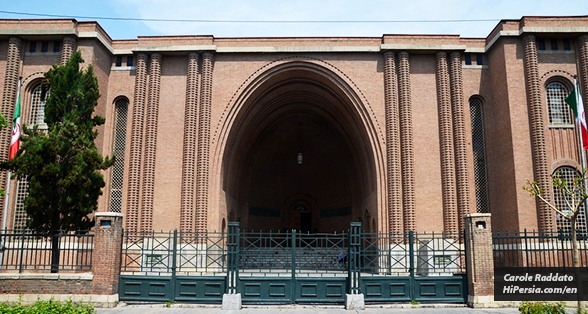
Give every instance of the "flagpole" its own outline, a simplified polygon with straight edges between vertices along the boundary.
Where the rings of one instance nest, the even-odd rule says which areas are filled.
[[[2,234],[2,238],[0,246],[0,268],[2,268],[4,255],[6,238],[7,230],[7,222],[8,206],[10,190],[11,180],[11,169],[8,172],[6,188],[5,193],[5,198],[3,211]],[[19,102],[20,93],[21,85],[21,78],[19,77],[17,88],[17,94],[16,101]],[[17,131],[20,132],[20,127]]]

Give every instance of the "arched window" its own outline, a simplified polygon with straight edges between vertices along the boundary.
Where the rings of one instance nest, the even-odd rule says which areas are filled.
[[[47,125],[44,120],[45,116],[45,101],[41,100],[41,95],[42,89],[40,84],[31,90],[29,101],[29,107],[30,109],[28,118],[26,124],[30,127],[37,125],[39,130],[47,130]],[[29,182],[25,179],[17,180],[16,187],[16,196],[14,212],[14,216],[13,229],[26,229],[26,224],[29,218],[24,208],[24,198],[28,195]]]
[[[124,171],[125,153],[126,139],[127,123],[128,101],[127,99],[118,99],[115,104],[115,116],[114,120],[115,126],[113,142],[113,155],[116,157],[115,162],[112,168],[111,177],[110,202],[110,212],[121,212],[122,208],[122,196]]]
[[[489,207],[488,186],[486,168],[486,157],[485,142],[484,125],[482,100],[477,97],[470,98],[470,112],[472,136],[472,141],[474,168],[476,207],[476,212],[483,213],[489,213]]]
[[[563,166],[556,169],[557,170],[553,173],[554,177],[558,172],[560,174],[561,178],[567,182],[570,182],[576,178],[581,177],[581,173],[576,170],[575,168],[567,166]],[[584,204],[580,210],[580,214],[578,215],[576,224],[578,233],[580,235],[586,235],[587,228],[586,223],[586,205]],[[559,214],[556,214],[556,224],[558,232],[562,232],[568,235],[571,231],[571,226],[570,221],[566,219]],[[559,188],[554,187],[553,191],[554,197],[554,202],[557,206],[559,208],[566,212],[567,208],[565,200]]]
[[[555,81],[550,83],[546,86],[546,94],[548,117],[549,127],[574,127],[574,119],[573,114],[569,106],[564,99],[568,96],[569,92],[565,85],[559,82]]]

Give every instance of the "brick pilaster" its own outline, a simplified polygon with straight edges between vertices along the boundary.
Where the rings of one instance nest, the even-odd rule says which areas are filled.
[[[140,218],[141,224],[141,231],[152,231],[153,220],[154,198],[155,170],[156,157],[157,135],[159,101],[160,93],[161,67],[162,55],[155,53],[151,55],[149,74],[149,86],[146,113],[144,145],[143,168],[143,176],[141,193],[141,214]]]
[[[211,98],[212,94],[213,54],[209,52],[205,52],[202,57],[202,68],[201,83],[200,102],[198,126],[198,135],[197,172],[196,216],[196,231],[207,231],[208,192],[209,184],[208,180],[209,178],[210,140]]]
[[[140,230],[139,222],[140,208],[141,174],[142,170],[144,115],[145,117],[145,98],[147,79],[147,55],[142,53],[137,55],[134,96],[131,127],[131,134],[129,166],[129,171],[127,189],[127,205],[125,225],[125,229],[131,232]]]
[[[467,161],[468,149],[466,142],[464,104],[462,71],[461,54],[457,52],[450,53],[450,82],[454,140],[456,177],[458,226],[459,231],[463,230],[464,226],[464,215],[470,213],[469,173]]]
[[[96,222],[92,260],[92,271],[93,275],[92,288],[92,293],[110,295],[118,293],[118,281],[120,269],[120,261],[122,234],[122,213],[106,212],[99,212],[95,214]]]
[[[75,47],[76,43],[75,39],[70,37],[64,37],[62,42],[61,53],[61,65],[65,65],[75,51]]]
[[[466,260],[468,285],[468,304],[473,307],[484,306],[484,303],[489,303],[494,301],[494,267],[491,224],[491,215],[486,213],[473,213],[471,214],[466,214],[464,219],[465,227],[465,238],[466,256],[469,256]]]
[[[408,52],[403,51],[398,54],[398,64],[399,62],[398,75],[399,105],[400,113],[400,138],[402,174],[402,198],[404,230],[409,231],[415,229],[415,191],[414,158],[412,115],[411,93],[410,70],[409,56]]]
[[[197,129],[198,123],[197,116],[198,96],[199,92],[198,79],[198,67],[199,55],[196,53],[190,53],[188,57],[188,62],[185,113],[183,148],[182,177],[180,219],[180,227],[181,231],[186,232],[193,231],[194,227],[196,170],[197,142]]]
[[[525,79],[527,90],[527,97],[530,119],[530,131],[533,160],[534,179],[543,191],[551,191],[551,177],[547,162],[547,158],[545,132],[544,119],[545,114],[542,99],[542,89],[538,72],[538,58],[537,53],[536,40],[533,35],[527,35],[523,38],[524,46],[524,59]],[[553,227],[553,222],[554,218],[552,210],[543,202],[537,201],[537,213],[539,230],[544,231],[551,231]],[[551,199],[551,193],[547,193],[544,197]]]
[[[458,231],[457,212],[455,172],[454,142],[453,131],[453,125],[449,75],[448,70],[447,55],[444,51],[436,53],[437,67],[436,73],[437,91],[438,113],[439,124],[441,165],[442,194],[444,229],[445,232],[455,233]]]
[[[385,64],[384,80],[385,94],[386,135],[387,162],[388,196],[388,231],[400,234],[403,230],[402,201],[402,188],[400,142],[400,128],[398,96],[398,87],[397,70],[394,52],[387,52],[384,54]]]
[[[578,70],[579,68],[579,75],[578,79],[580,83],[581,93],[583,96],[583,100],[584,108],[588,108],[588,35],[584,35],[579,37],[577,42],[578,44],[579,58],[578,62],[579,62]]]

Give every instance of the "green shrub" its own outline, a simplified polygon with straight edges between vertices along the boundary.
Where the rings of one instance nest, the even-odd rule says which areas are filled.
[[[75,304],[70,300],[66,302],[59,302],[52,300],[47,301],[38,301],[34,304],[30,306],[24,306],[18,303],[4,303],[0,304],[0,314],[91,314],[95,313],[93,305],[87,304]]]
[[[565,314],[565,304],[562,302],[555,303],[539,302],[531,302],[523,301],[519,307],[519,312],[523,314]]]

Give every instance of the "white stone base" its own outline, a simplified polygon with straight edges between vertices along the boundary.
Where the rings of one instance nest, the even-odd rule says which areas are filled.
[[[90,303],[97,308],[111,308],[116,306],[119,300],[119,294],[107,295],[85,294],[0,294],[0,303],[8,302],[11,303],[19,303],[25,305],[31,305],[40,300],[44,301],[51,300],[65,302],[70,300],[73,302]]]
[[[362,294],[346,294],[345,302],[345,306],[346,310],[364,310],[365,308],[365,304],[364,295]]]
[[[222,310],[240,310],[242,306],[241,294],[239,293],[235,293],[237,294],[223,294],[222,306]]]

